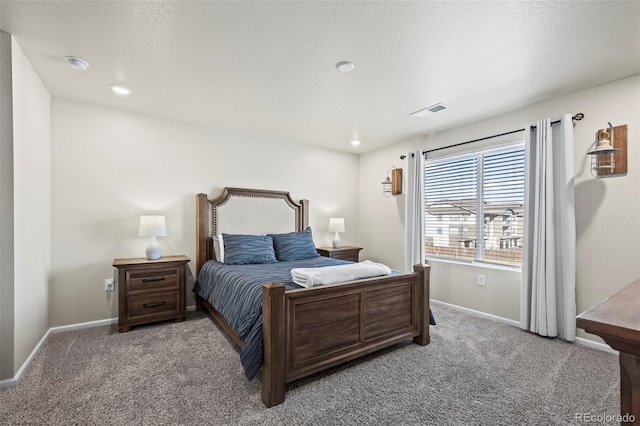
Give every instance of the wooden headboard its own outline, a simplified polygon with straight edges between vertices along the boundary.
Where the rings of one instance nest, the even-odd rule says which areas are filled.
[[[305,230],[308,225],[308,200],[302,200],[295,202],[290,196],[289,192],[226,187],[217,198],[210,200],[206,194],[197,194],[196,219],[196,277],[205,262],[214,257],[213,242],[213,236],[223,232],[228,233],[258,234],[281,233]]]

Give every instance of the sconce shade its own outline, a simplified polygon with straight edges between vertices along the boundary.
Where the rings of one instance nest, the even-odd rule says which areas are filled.
[[[344,218],[330,218],[329,221],[329,227],[328,231],[331,232],[345,232],[345,225]]]
[[[161,215],[140,215],[139,231],[138,236],[149,236],[149,237],[166,236],[167,234],[165,216]]]
[[[614,153],[620,151],[621,151],[621,149],[613,147],[608,139],[603,139],[598,142],[597,147],[587,153],[590,155],[594,155]]]
[[[384,196],[387,197],[391,195],[392,189],[392,184],[391,180],[389,176],[388,175],[382,183],[383,191]]]

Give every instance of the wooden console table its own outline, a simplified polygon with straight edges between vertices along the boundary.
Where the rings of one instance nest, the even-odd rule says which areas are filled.
[[[609,346],[619,351],[621,404],[621,415],[633,415],[635,422],[622,424],[640,424],[640,280],[634,282],[613,296],[592,307],[578,316],[576,324],[578,328],[583,328],[586,332],[600,336]]]

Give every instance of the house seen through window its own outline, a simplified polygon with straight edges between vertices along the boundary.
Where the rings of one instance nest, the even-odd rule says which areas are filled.
[[[522,260],[524,181],[524,144],[520,143],[509,147],[438,159],[428,159],[425,163],[425,247],[427,256],[467,261],[480,261],[520,267]]]

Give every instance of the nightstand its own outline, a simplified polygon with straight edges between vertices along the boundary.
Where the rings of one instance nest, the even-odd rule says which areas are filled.
[[[317,252],[322,256],[338,259],[351,261],[355,262],[359,262],[359,251],[363,249],[361,247],[347,246],[342,246],[341,248],[325,247],[318,247]]]
[[[186,312],[185,299],[185,288],[186,264],[191,260],[182,254],[178,256],[164,256],[157,260],[149,260],[145,258],[131,258],[115,259],[113,265],[118,271],[117,281],[118,285],[119,315],[118,320],[119,332],[129,332],[133,326],[158,321],[173,319],[177,322],[184,321]]]

